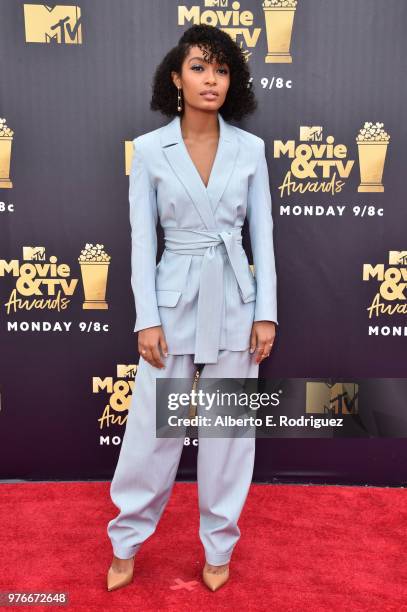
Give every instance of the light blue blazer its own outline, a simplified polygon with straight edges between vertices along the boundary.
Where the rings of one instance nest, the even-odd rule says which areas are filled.
[[[194,354],[194,363],[217,363],[219,349],[246,350],[250,345],[250,334],[253,321],[267,320],[277,322],[276,274],[273,241],[272,206],[264,139],[228,123],[218,114],[220,138],[208,185],[204,184],[182,138],[180,116],[176,117],[164,126],[139,136],[132,141],[134,145],[129,184],[130,219],[132,244],[131,261],[131,280],[136,310],[135,331],[162,324],[170,354]],[[241,229],[247,215],[255,274],[251,272],[247,256],[242,246]],[[164,231],[165,248],[161,259],[157,265],[157,225],[158,219]]]

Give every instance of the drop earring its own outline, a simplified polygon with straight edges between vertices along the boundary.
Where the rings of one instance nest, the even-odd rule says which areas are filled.
[[[181,112],[182,108],[181,101],[181,90],[182,89],[178,88],[178,104],[177,108],[178,112]]]

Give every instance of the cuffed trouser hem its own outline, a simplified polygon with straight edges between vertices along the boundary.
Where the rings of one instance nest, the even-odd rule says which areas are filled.
[[[233,551],[230,551],[226,553],[205,553],[205,557],[207,562],[211,565],[218,566],[223,565],[229,563],[231,558],[232,554]]]
[[[113,551],[115,556],[121,559],[129,559],[133,557],[137,553],[141,546],[142,545],[138,545],[138,546],[128,548],[116,547],[118,546],[113,546]]]

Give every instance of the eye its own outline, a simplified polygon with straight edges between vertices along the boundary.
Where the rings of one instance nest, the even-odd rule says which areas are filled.
[[[202,68],[203,70],[203,66],[201,65],[194,65],[190,68],[195,71],[195,68],[201,69]],[[229,71],[225,68],[219,68],[218,70],[222,71],[223,74],[227,74],[228,72]]]

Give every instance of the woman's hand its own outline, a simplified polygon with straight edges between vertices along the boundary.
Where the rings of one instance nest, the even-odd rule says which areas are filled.
[[[257,321],[253,323],[250,341],[250,352],[253,353],[256,348],[258,353],[255,358],[256,363],[259,363],[270,354],[275,337],[275,323],[271,321]]]
[[[162,352],[166,358],[168,352],[168,348],[162,326],[155,326],[138,331],[138,350],[141,356],[153,366],[161,369],[166,367],[165,366],[162,361],[159,349],[161,347]]]

